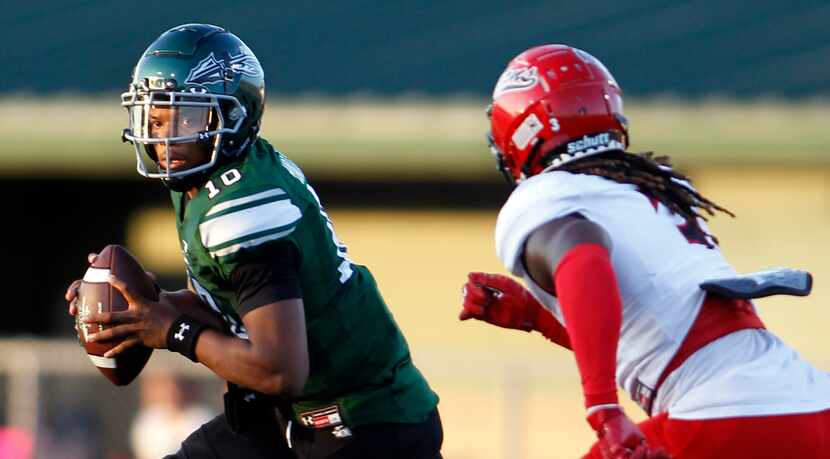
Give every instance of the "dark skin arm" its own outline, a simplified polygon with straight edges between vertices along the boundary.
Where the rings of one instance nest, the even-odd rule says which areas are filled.
[[[560,218],[552,221],[536,229],[527,240],[523,256],[526,270],[535,283],[550,293],[555,295],[555,287],[553,283],[553,275],[562,258],[570,249],[579,244],[592,243],[601,245],[610,251],[611,247],[610,237],[604,229],[592,221],[574,215]]]
[[[209,329],[202,332],[197,342],[196,353],[198,360],[224,379],[244,387],[268,394],[297,395],[304,386],[309,373],[309,364],[304,312],[302,298],[279,301],[256,308],[241,318],[247,330],[249,339],[245,340]],[[140,344],[155,348],[165,348],[167,332],[178,314],[175,307],[177,292],[163,292],[158,302],[151,301],[133,292],[120,280],[113,278],[109,282],[122,293],[129,303],[129,309],[125,311],[89,315],[88,323],[110,324],[114,326],[87,338],[98,342],[123,337],[124,341],[107,353],[107,357],[119,354],[129,347]]]
[[[196,353],[198,360],[220,376],[236,384],[268,394],[298,395],[307,380],[309,369],[309,363],[303,303],[302,299],[288,299],[265,305],[250,311],[242,319],[247,330],[250,341],[240,339],[211,330],[204,331],[197,342]]]

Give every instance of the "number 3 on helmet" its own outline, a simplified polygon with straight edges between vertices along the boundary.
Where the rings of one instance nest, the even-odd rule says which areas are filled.
[[[497,82],[493,94],[493,101],[487,111],[491,121],[491,128],[488,138],[491,150],[496,157],[500,170],[511,185],[515,185],[526,178],[544,171],[553,169],[575,159],[612,150],[624,150],[628,145],[627,121],[623,115],[622,91],[611,74],[599,60],[584,51],[564,45],[543,45],[526,50],[511,61]]]

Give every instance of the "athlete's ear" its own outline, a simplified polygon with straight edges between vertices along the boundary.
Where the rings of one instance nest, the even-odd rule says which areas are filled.
[[[523,260],[526,270],[537,284],[550,292],[555,292],[552,276],[565,254],[578,244],[599,244],[611,252],[612,246],[611,239],[607,231],[598,224],[585,218],[577,212],[551,221],[537,228],[530,236],[525,245]]]

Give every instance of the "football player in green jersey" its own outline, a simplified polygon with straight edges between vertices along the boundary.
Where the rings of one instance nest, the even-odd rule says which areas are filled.
[[[108,356],[138,344],[175,351],[206,366],[228,382],[224,413],[186,438],[175,458],[261,457],[346,458],[439,458],[443,434],[437,411],[438,398],[413,363],[406,342],[382,298],[368,269],[351,261],[335,235],[332,222],[300,169],[258,135],[264,106],[264,76],[256,56],[234,35],[218,27],[188,23],[165,32],[147,48],[136,66],[128,92],[122,94],[122,104],[129,112],[129,127],[123,131],[123,139],[134,144],[139,174],[161,179],[170,190],[189,283],[187,290],[161,293],[158,303],[141,297],[118,278],[110,281],[131,303],[128,311],[90,315],[89,322],[114,325],[88,339],[99,340],[124,339]],[[194,317],[177,313],[176,304],[194,293],[227,323],[225,334],[209,328]],[[74,283],[66,299],[74,300]]]

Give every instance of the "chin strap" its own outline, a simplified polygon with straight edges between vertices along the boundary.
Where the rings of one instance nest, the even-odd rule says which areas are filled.
[[[162,183],[169,189],[176,192],[184,192],[192,189],[201,187],[206,181],[211,173],[216,170],[216,166],[212,168],[182,177],[178,178],[172,178],[162,179]]]
[[[259,139],[259,125],[252,127],[252,132],[238,148],[230,152],[226,149],[220,149],[217,155],[216,163],[211,167],[203,171],[176,178],[162,178],[162,181],[167,188],[173,191],[182,192],[195,188],[201,187],[207,180],[212,173],[230,161],[240,157],[255,141]]]

